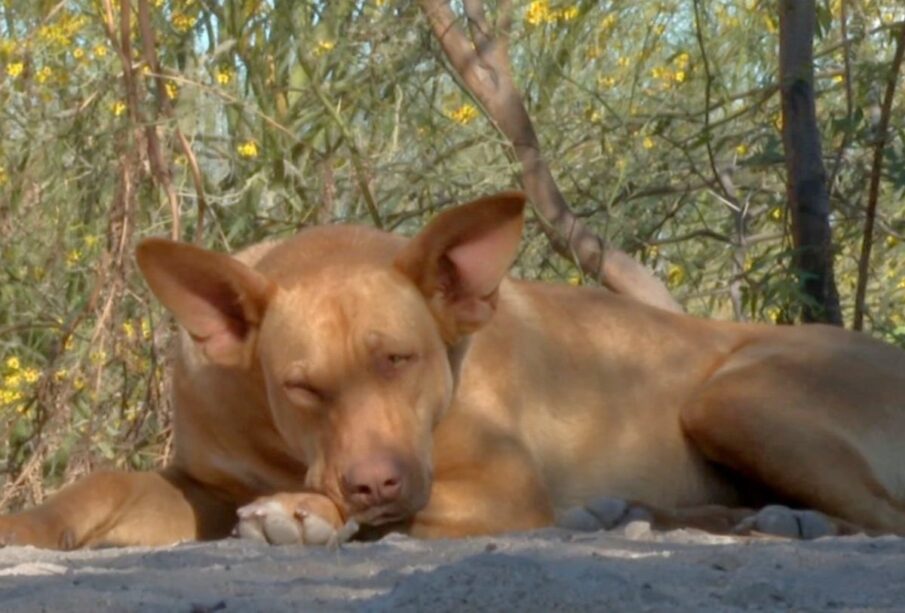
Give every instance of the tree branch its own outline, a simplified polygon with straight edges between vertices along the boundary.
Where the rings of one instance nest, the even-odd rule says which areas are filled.
[[[481,0],[466,0],[464,4],[473,38],[469,40],[457,23],[457,19],[447,0],[420,0],[420,4],[450,64],[499,130],[509,141],[521,165],[524,188],[541,220],[544,231],[556,252],[574,261],[584,273],[596,279],[610,290],[671,311],[682,311],[660,280],[626,253],[609,246],[574,214],[560,191],[540,150],[540,144],[520,92],[513,81],[508,55],[507,34],[511,18],[511,4],[502,2],[497,34],[489,30]]]
[[[864,306],[878,199],[884,149],[887,141],[888,128],[898,76],[905,52],[905,23],[899,26],[894,55],[887,77],[886,89],[881,109],[880,119],[876,131],[865,221],[859,265],[853,324],[854,329],[861,330],[863,326]]]

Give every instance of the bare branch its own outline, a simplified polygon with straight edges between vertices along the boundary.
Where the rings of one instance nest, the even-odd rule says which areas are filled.
[[[682,311],[660,280],[626,253],[608,246],[573,213],[557,185],[546,162],[541,154],[539,141],[518,89],[512,78],[505,35],[511,21],[511,8],[507,3],[502,7],[500,24],[505,36],[482,29],[476,41],[469,40],[457,23],[457,19],[447,0],[420,0],[420,4],[446,56],[457,74],[483,107],[484,111],[510,143],[521,165],[524,188],[541,220],[544,231],[557,253],[574,261],[586,275],[598,279],[601,284],[613,291],[668,310]],[[486,23],[481,0],[466,0],[465,5],[473,35],[476,27]]]
[[[897,35],[894,56],[887,77],[886,89],[881,109],[880,119],[876,128],[876,138],[874,147],[864,231],[862,239],[862,246],[859,262],[859,270],[855,304],[853,328],[859,331],[863,326],[864,306],[877,206],[884,150],[888,136],[888,127],[899,73],[905,54],[905,24],[901,24]]]

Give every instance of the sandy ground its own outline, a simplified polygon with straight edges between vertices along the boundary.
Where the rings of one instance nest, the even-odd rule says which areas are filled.
[[[513,611],[666,611],[790,610],[905,611],[905,539],[853,537],[797,541],[718,537],[682,531],[660,534],[647,531],[581,533],[554,529],[537,532],[453,541],[420,541],[395,535],[374,543],[350,543],[337,550],[294,546],[274,547],[238,539],[209,543],[189,543],[162,549],[129,548],[59,553],[26,548],[0,549],[0,612],[47,611],[179,611],[201,613],[217,611]]]

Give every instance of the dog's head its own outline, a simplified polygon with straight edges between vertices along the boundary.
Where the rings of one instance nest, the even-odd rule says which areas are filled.
[[[231,256],[161,239],[147,239],[138,248],[138,263],[152,290],[194,340],[204,359],[230,376],[253,376],[265,389],[274,425],[289,448],[307,467],[305,485],[330,497],[346,516],[373,525],[407,518],[427,504],[431,486],[431,433],[453,400],[457,367],[469,335],[489,321],[496,307],[498,287],[514,259],[521,233],[524,196],[513,191],[444,211],[411,240],[360,227],[336,226],[310,229],[277,246],[251,268]]]

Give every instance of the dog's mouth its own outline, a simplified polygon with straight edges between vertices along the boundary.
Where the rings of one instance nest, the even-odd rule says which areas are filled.
[[[397,506],[392,507],[382,506],[377,507],[373,507],[354,512],[352,516],[359,524],[371,526],[379,526],[398,522],[411,517],[414,513],[407,509],[401,509]]]

